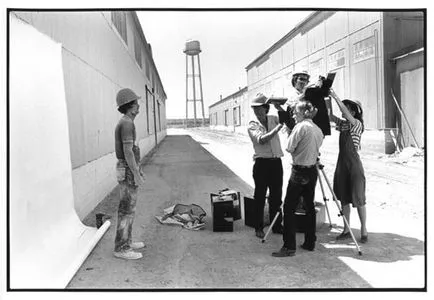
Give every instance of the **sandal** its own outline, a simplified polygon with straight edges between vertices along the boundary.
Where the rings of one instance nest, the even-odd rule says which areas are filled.
[[[335,238],[337,239],[335,240],[345,240],[351,238],[351,235],[349,231],[347,232],[343,232]]]

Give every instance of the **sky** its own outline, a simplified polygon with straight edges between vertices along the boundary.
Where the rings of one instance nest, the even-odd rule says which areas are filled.
[[[166,118],[186,118],[186,59],[183,51],[188,40],[198,40],[201,48],[200,59],[203,99],[205,111],[205,117],[208,117],[208,106],[220,100],[220,94],[225,98],[247,85],[247,79],[245,67],[290,31],[300,22],[312,12],[309,11],[202,11],[198,12],[190,11],[185,12],[175,11],[136,11],[147,41],[151,45],[154,60],[167,95],[166,106]],[[193,118],[193,103],[189,103],[189,118]],[[203,117],[201,107],[197,104],[197,118]],[[197,94],[200,98],[199,87],[196,85]]]

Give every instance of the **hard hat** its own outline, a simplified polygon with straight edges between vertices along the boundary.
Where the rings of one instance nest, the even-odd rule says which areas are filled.
[[[130,102],[140,99],[140,97],[135,94],[132,90],[128,88],[124,88],[124,89],[119,90],[116,97],[116,102],[118,107],[119,107]]]
[[[306,77],[310,78],[310,76],[306,70],[298,70],[297,72],[293,73],[294,74],[291,76],[295,77],[293,76],[303,75],[308,76]]]
[[[258,93],[255,97],[251,102],[251,107],[255,107],[265,105],[268,99],[266,96],[261,93]]]
[[[291,83],[293,87],[295,87],[296,81],[297,77],[301,75],[307,76],[308,81],[310,77],[310,76],[306,70],[299,70],[292,74],[292,78]]]

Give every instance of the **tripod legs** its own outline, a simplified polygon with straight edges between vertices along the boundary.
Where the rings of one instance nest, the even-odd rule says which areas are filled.
[[[321,172],[333,196],[333,199],[338,208],[340,215],[343,219],[346,226],[349,230],[351,236],[355,244],[358,251],[359,255],[362,255],[362,253],[358,244],[350,227],[344,215],[340,205],[338,202],[337,198],[329,181],[325,174],[324,170],[322,165],[317,166],[317,168],[322,171]]]
[[[318,181],[319,181],[322,193],[324,202],[326,209],[327,214],[329,222],[329,227],[332,228],[332,225],[329,211],[327,203],[328,201],[328,199],[326,198],[324,189],[320,174],[319,169],[318,172]]]
[[[349,230],[351,236],[356,246],[359,255],[362,255],[362,253],[346,218],[339,203],[337,198],[329,181],[325,174],[323,169],[323,165],[317,163],[318,178],[323,196],[329,221],[330,227],[332,227],[331,220],[327,204],[328,199],[325,196],[324,187],[321,178],[321,173],[324,178],[328,187],[332,194],[335,203],[339,211],[339,216],[343,216],[342,217],[346,226]],[[282,210],[283,210],[284,202],[283,202],[280,208],[280,211],[276,213],[276,214],[266,233],[264,237],[261,241],[263,243],[265,242],[273,226]]]
[[[283,209],[284,202],[283,204],[282,202],[282,206],[281,204],[280,209],[276,214],[265,235],[263,239],[262,238],[261,242],[264,243],[269,234],[273,227],[275,222],[276,222],[280,214]]]

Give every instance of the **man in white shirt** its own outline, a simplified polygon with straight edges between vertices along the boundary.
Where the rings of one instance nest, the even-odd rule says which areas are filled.
[[[273,252],[271,256],[280,257],[294,256],[296,251],[296,231],[295,212],[300,196],[303,196],[307,220],[304,241],[302,248],[306,250],[313,251],[315,247],[316,235],[316,214],[314,204],[314,196],[316,183],[318,174],[317,173],[316,165],[319,154],[319,149],[322,144],[324,136],[320,128],[312,122],[312,118],[316,115],[316,110],[310,102],[302,101],[295,105],[294,118],[297,123],[289,136],[288,145],[286,149],[292,155],[293,163],[291,174],[286,193],[284,207],[284,231],[283,236],[284,246],[277,252]]]
[[[253,158],[255,162],[253,168],[253,176],[255,184],[254,198],[255,206],[255,232],[256,236],[262,239],[265,235],[263,230],[264,226],[264,208],[267,189],[269,189],[269,212],[270,224],[279,211],[279,216],[272,229],[273,233],[283,233],[282,220],[282,216],[280,209],[282,202],[283,171],[281,158],[283,154],[278,133],[283,125],[279,123],[278,116],[268,115],[270,106],[267,102],[267,97],[259,93],[252,101],[251,106],[254,112],[256,119],[249,122],[248,133],[251,139],[254,150],[254,154]]]

